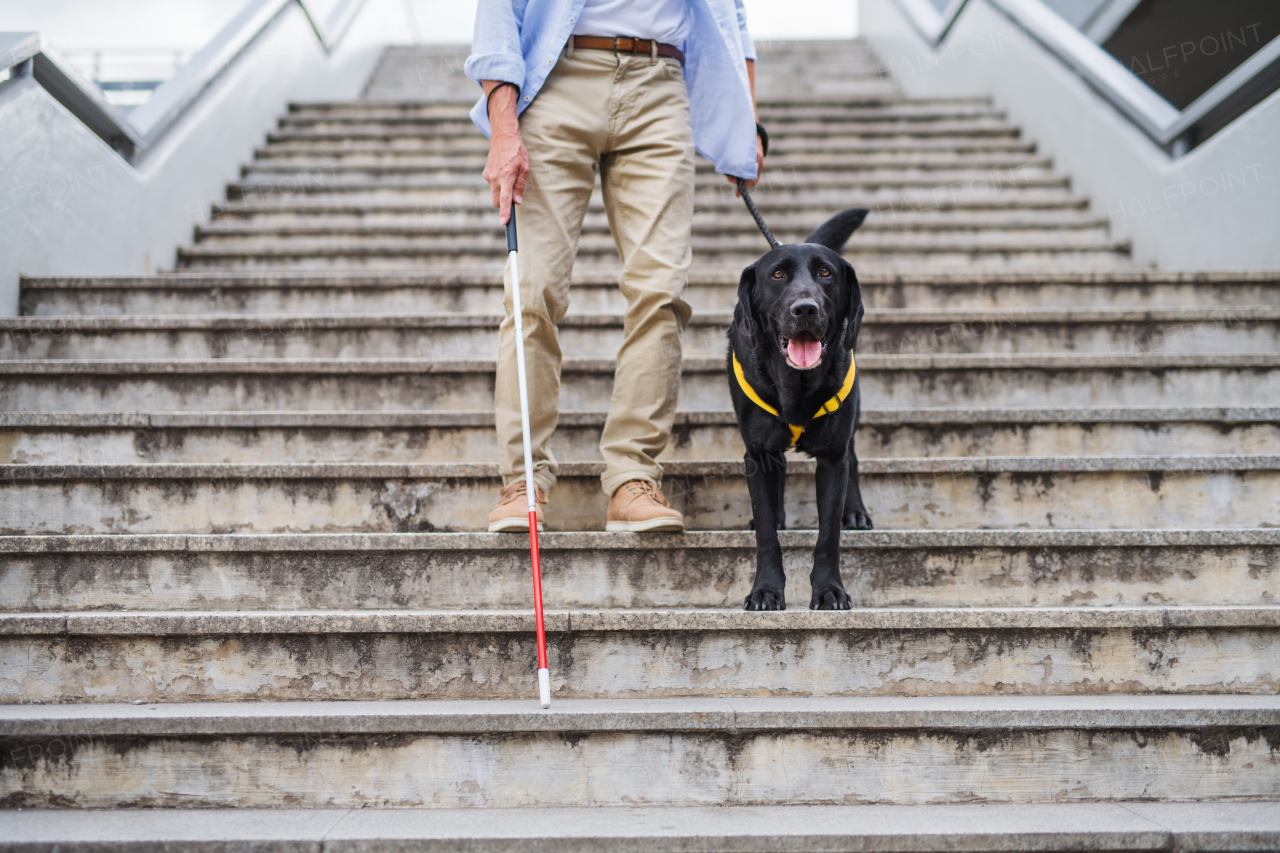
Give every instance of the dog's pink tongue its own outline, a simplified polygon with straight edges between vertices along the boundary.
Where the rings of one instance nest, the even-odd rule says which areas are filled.
[[[787,340],[787,350],[789,359],[800,368],[808,368],[817,363],[821,355],[821,343],[818,339],[806,334],[803,338],[792,338]]]

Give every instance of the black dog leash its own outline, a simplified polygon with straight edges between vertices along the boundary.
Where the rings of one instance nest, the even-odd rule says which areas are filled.
[[[772,248],[777,248],[782,245],[772,234],[755,205],[747,189],[743,178],[737,178],[737,187],[751,215],[762,233]]]

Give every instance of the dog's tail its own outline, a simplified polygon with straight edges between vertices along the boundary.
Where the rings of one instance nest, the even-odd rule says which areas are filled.
[[[807,237],[804,242],[822,245],[827,247],[838,253],[842,251],[851,234],[862,224],[869,212],[867,208],[853,208],[837,214],[824,223]]]

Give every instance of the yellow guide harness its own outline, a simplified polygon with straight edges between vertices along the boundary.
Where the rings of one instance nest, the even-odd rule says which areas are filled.
[[[813,419],[836,412],[851,391],[856,377],[856,360],[851,356],[851,362],[842,386],[836,394],[820,407]],[[735,377],[740,387],[750,400],[769,413],[781,419],[778,410],[766,402],[747,381],[742,367],[734,351],[731,356]],[[791,432],[790,446],[795,446],[804,430],[804,426],[787,424]]]

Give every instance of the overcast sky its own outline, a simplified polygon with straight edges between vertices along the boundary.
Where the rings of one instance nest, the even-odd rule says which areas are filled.
[[[0,31],[42,31],[58,48],[157,48],[193,50],[205,44],[247,0],[0,0]],[[854,33],[854,0],[745,0],[753,35],[758,38],[851,37]],[[403,0],[407,16],[411,8],[425,41],[470,41],[476,0]],[[336,0],[313,0],[313,5],[321,14]]]

